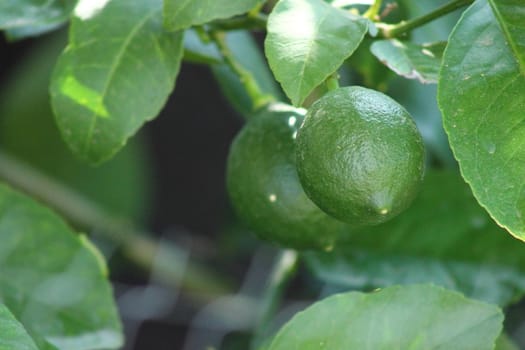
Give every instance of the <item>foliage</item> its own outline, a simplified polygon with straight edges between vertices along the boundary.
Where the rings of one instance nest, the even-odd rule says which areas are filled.
[[[142,140],[134,136],[144,124],[157,116],[172,93],[183,62],[208,66],[229,104],[248,121],[231,148],[227,181],[233,207],[252,231],[285,249],[305,249],[283,251],[269,280],[259,317],[252,327],[252,348],[281,349],[388,349],[392,348],[513,349],[512,341],[502,330],[503,310],[525,294],[523,246],[525,239],[524,139],[525,101],[525,4],[519,0],[451,0],[447,3],[431,1],[279,0],[69,0],[65,1],[9,0],[0,3],[0,28],[10,42],[38,36],[68,24],[68,38],[57,36],[16,70],[0,96],[0,200],[0,349],[115,349],[123,346],[122,328],[101,254],[78,229],[105,232],[102,239],[122,248],[123,255],[147,269],[157,268],[165,284],[181,286],[189,295],[221,290],[222,283],[204,267],[190,260],[191,280],[180,277],[181,247],[159,241],[134,227],[145,219],[148,165]],[[295,316],[273,337],[269,334],[287,282],[296,272],[297,258],[330,292],[345,292],[319,301]],[[423,156],[420,140],[414,148],[401,128],[394,128],[378,157],[370,155],[385,138],[375,136],[393,111],[386,107],[395,102],[382,93],[390,94],[414,116],[403,111],[403,120],[410,121],[412,136],[419,140],[412,116],[426,146],[426,173],[423,188],[410,206],[416,188],[405,184],[413,174],[402,163],[417,158],[418,184]],[[340,91],[362,90],[367,104],[366,117],[374,121],[355,143],[349,141],[354,123],[326,123],[326,112],[342,121],[342,107],[363,102]],[[330,216],[346,208],[336,199],[347,194],[332,179],[347,179],[359,172],[364,180],[350,189],[364,209],[346,225]],[[379,198],[393,189],[398,193],[395,213],[379,220],[365,220],[371,213],[365,198]],[[315,172],[328,158],[330,171],[314,178],[322,190],[312,196],[312,181],[301,176],[301,164],[308,163]],[[319,131],[312,157],[300,135]],[[323,136],[338,134],[331,148]],[[75,229],[45,206],[53,206]],[[301,106],[310,110],[305,125]],[[163,248],[162,260],[154,255]],[[336,203],[327,210],[323,202]]]

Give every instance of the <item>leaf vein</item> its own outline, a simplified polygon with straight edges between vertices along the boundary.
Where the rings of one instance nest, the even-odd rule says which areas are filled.
[[[110,85],[114,78],[117,69],[121,62],[127,48],[130,44],[133,39],[138,32],[159,10],[155,9],[146,14],[146,15],[142,20],[135,25],[126,37],[118,51],[110,67],[107,78],[102,89],[100,97],[103,102],[104,100]],[[91,123],[90,123],[84,144],[83,149],[85,153],[89,149],[89,145],[91,142],[98,118],[96,113],[91,114]]]

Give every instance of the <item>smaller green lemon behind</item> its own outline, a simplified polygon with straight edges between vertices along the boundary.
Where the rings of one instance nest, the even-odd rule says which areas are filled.
[[[408,207],[418,192],[422,180],[424,168],[424,149],[422,139],[409,113],[393,99],[377,91],[355,86],[337,89],[326,94],[312,105],[297,136],[297,167],[300,180],[306,193],[319,207],[332,216],[357,226],[378,224],[386,221],[398,214]]]
[[[232,204],[239,217],[262,239],[295,249],[330,249],[339,234],[346,225],[323,212],[306,196],[299,181],[295,164],[295,139],[299,128],[304,118],[304,111],[284,104],[271,104],[253,117],[236,137],[230,149],[227,167],[227,187]]]

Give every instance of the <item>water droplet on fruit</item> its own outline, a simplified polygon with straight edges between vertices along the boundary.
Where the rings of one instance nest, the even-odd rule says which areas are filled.
[[[274,202],[276,202],[277,198],[278,197],[274,194],[270,194],[268,198],[269,198],[269,201],[273,203]]]
[[[389,210],[387,208],[383,208],[379,210],[379,213],[383,215],[384,215],[388,214]]]
[[[292,134],[292,138],[295,139],[296,139],[297,135],[297,131],[296,131]]]
[[[288,122],[289,126],[293,127],[293,125],[294,127],[297,121],[297,118],[295,116],[291,116],[288,120]]]

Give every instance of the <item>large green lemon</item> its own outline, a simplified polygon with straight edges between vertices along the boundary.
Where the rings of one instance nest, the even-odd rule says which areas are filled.
[[[417,194],[422,180],[424,168],[424,148],[422,139],[415,124],[407,111],[393,99],[377,91],[354,86],[337,89],[326,94],[312,105],[298,134],[297,141],[297,167],[301,183],[309,197],[324,211],[337,218],[357,226],[379,224],[395,216],[408,207]]]
[[[329,216],[318,208],[305,194],[300,184],[295,165],[295,140],[298,129],[304,119],[304,111],[284,104],[272,104],[253,117],[236,137],[230,149],[227,167],[227,188],[234,208],[240,218],[262,239],[297,249],[330,249],[345,224]]]

